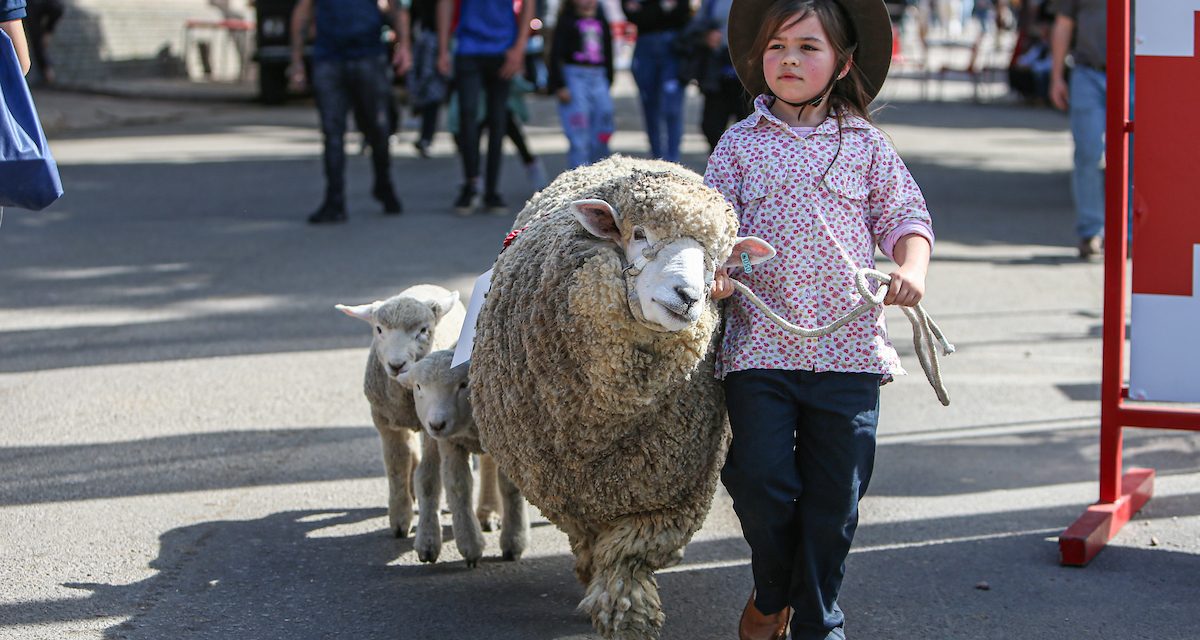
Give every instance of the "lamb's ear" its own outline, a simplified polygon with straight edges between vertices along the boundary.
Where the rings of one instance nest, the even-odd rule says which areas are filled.
[[[398,375],[394,379],[407,389],[413,390],[414,384],[411,374],[412,370],[411,368],[405,372]]]
[[[619,243],[621,239],[621,233],[619,228],[620,216],[613,206],[601,199],[574,200],[571,204],[573,215],[587,231],[598,238],[608,240],[615,243]]]
[[[730,256],[725,262],[724,267],[737,267],[743,265],[742,254],[746,254],[751,265],[759,264],[773,258],[776,254],[776,250],[767,242],[757,237],[738,237]]]
[[[373,324],[375,320],[374,315],[380,301],[367,304],[350,306],[338,304],[334,307],[347,315]]]
[[[449,312],[455,303],[460,301],[460,295],[458,291],[453,291],[443,298],[431,300],[427,302],[437,318],[439,319]]]

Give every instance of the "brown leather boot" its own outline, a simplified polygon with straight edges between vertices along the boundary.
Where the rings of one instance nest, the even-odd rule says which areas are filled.
[[[754,598],[755,594],[753,590],[742,614],[739,626],[739,640],[784,640],[788,633],[788,625],[791,612],[790,607],[786,607],[779,612],[769,615],[761,613],[755,605]]]

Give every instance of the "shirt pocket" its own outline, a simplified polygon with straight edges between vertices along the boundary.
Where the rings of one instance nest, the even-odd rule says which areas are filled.
[[[747,228],[758,229],[763,224],[767,223],[772,214],[783,208],[782,201],[786,196],[781,170],[779,166],[763,165],[755,168],[747,177],[742,186],[741,199],[744,206],[740,218],[741,229],[738,234],[747,235]]]
[[[869,195],[869,190],[865,176],[861,173],[851,171],[841,172],[832,171],[825,177],[825,184],[829,192],[835,197],[854,202],[865,202]]]

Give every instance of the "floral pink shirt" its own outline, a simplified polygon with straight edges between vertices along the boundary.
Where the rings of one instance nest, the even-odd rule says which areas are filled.
[[[862,302],[853,281],[859,267],[875,268],[874,255],[877,243],[889,255],[900,234],[917,233],[933,241],[931,222],[922,193],[905,165],[882,132],[863,119],[849,115],[843,120],[839,142],[838,120],[832,116],[803,136],[769,112],[770,98],[759,95],[753,113],[727,130],[709,159],[704,182],[721,192],[739,214],[739,236],[755,235],[774,245],[778,255],[746,274],[735,268],[735,275],[780,315],[806,328],[827,325]],[[727,300],[725,334],[716,368],[717,377],[746,368],[878,373],[888,376],[905,374],[898,357],[887,336],[882,310],[879,306],[826,337],[802,338],[782,329],[738,293]]]

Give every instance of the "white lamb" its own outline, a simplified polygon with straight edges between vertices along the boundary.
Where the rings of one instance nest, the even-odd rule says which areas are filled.
[[[529,525],[524,498],[504,474],[498,474],[493,458],[483,452],[471,409],[467,365],[451,369],[453,351],[437,351],[418,362],[403,383],[412,390],[417,415],[422,425],[422,458],[415,475],[419,513],[415,543],[418,558],[423,562],[435,562],[443,545],[438,512],[441,490],[444,484],[456,544],[468,567],[476,567],[485,545],[480,522],[472,513],[473,480],[470,465],[471,453],[480,454],[481,505],[490,499],[494,505],[497,489],[503,496],[500,546],[505,560],[518,560],[527,546]]]
[[[373,339],[364,375],[364,393],[369,401],[373,421],[382,438],[383,454],[389,485],[388,512],[390,530],[398,538],[408,537],[413,517],[413,492],[410,482],[420,456],[413,441],[421,426],[414,409],[412,393],[400,383],[415,364],[432,351],[451,347],[457,339],[466,313],[457,293],[435,285],[424,284],[411,287],[388,299],[355,306],[335,305],[343,313],[367,322],[372,327]]]

